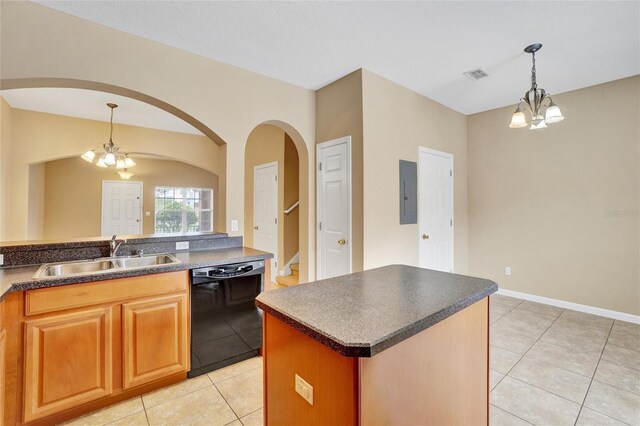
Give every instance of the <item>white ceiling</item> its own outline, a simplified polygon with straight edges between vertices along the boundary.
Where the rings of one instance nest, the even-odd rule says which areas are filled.
[[[640,2],[543,1],[527,2],[515,1],[359,2],[129,1],[38,1],[49,7],[133,34],[311,89],[317,89],[358,68],[366,68],[463,113],[468,114],[516,103],[529,86],[531,58],[521,50],[533,42],[544,43],[544,48],[537,54],[538,84],[551,93],[563,92],[625,77],[640,74]],[[470,81],[461,73],[481,66],[491,77],[479,81]]]
[[[191,134],[202,135],[202,133],[183,120],[163,110],[149,104],[130,98],[103,92],[81,89],[59,88],[29,88],[27,89],[13,89],[0,91],[0,95],[14,108],[29,110],[107,122],[110,120],[110,110],[105,104],[110,103],[115,103],[119,106],[114,111],[114,124],[125,124],[143,127]]]

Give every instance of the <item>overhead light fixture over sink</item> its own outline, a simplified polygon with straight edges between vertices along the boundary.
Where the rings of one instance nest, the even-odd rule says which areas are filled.
[[[81,158],[86,161],[92,163],[97,155],[98,159],[95,164],[99,167],[104,168],[115,166],[118,169],[123,169],[125,170],[132,167],[136,164],[128,155],[128,153],[119,154],[120,147],[113,143],[112,139],[113,133],[113,121],[114,109],[118,107],[118,105],[113,103],[107,103],[107,106],[111,109],[110,128],[110,134],[109,141],[100,147],[90,150],[81,155]]]
[[[509,128],[521,128],[529,126],[529,129],[540,129],[548,127],[547,124],[551,124],[559,122],[565,119],[559,107],[553,102],[549,94],[543,89],[537,87],[536,76],[535,53],[542,48],[542,44],[537,43],[527,46],[524,51],[532,54],[531,87],[525,94],[518,105],[516,110],[513,114]],[[529,113],[530,120],[527,122],[525,111]]]

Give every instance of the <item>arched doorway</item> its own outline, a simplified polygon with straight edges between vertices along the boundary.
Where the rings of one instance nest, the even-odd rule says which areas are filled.
[[[244,186],[245,224],[244,233],[246,245],[274,253],[271,282],[276,286],[293,286],[307,281],[309,261],[308,247],[309,229],[308,182],[308,155],[306,146],[297,131],[287,124],[279,121],[266,121],[255,127],[248,137],[245,147],[245,182]]]
[[[15,115],[20,117],[16,125],[29,128],[29,132],[14,132],[9,139],[11,158],[3,158],[0,191],[3,200],[10,200],[1,206],[0,240],[40,239],[44,237],[39,227],[32,224],[39,222],[31,211],[34,204],[40,212],[43,207],[30,196],[42,180],[45,163],[65,158],[74,158],[101,143],[108,134],[108,130],[93,118],[85,119],[47,111],[40,113],[16,108]],[[110,98],[124,97],[134,99],[140,104],[149,105],[169,118],[170,114],[198,129],[200,133],[182,135],[177,133],[127,124],[116,123],[116,135],[121,138],[114,140],[131,154],[151,156],[190,165],[214,174],[217,187],[212,204],[216,206],[211,230],[226,232],[226,144],[210,129],[188,115],[167,103],[134,91],[105,84],[74,80],[46,79],[22,79],[18,80],[2,80],[2,89],[17,93],[22,89],[36,90],[40,89],[55,90],[75,89],[89,93],[100,93]],[[146,206],[144,221],[148,222],[148,217],[153,217],[153,206]],[[7,103],[3,103],[3,122],[13,114],[4,114]],[[147,224],[144,234],[153,233],[154,227]],[[120,179],[114,172],[110,179]],[[138,173],[136,180],[140,180],[142,175]],[[3,147],[6,138],[3,132]],[[217,186],[218,176],[221,182]]]

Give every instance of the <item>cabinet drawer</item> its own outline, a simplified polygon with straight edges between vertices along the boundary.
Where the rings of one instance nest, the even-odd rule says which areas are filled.
[[[47,288],[26,291],[25,302],[25,315],[27,316],[92,305],[121,301],[139,297],[188,290],[188,270],[158,274],[108,280],[90,283]]]

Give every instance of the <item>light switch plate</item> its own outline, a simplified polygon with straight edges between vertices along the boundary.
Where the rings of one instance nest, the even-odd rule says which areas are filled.
[[[233,232],[237,232],[239,227],[238,224],[239,226],[238,220],[231,220],[231,231]]]
[[[313,405],[313,387],[307,382],[299,376],[300,375],[295,374],[295,389],[297,393],[301,396],[311,405]]]
[[[189,249],[189,242],[187,241],[183,241],[185,242],[176,242],[176,250],[185,250]]]
[[[149,217],[150,215],[151,217],[151,213],[152,212],[149,211],[145,212],[145,216]]]
[[[1,267],[4,263],[3,255],[1,253],[0,255],[0,265]]]

